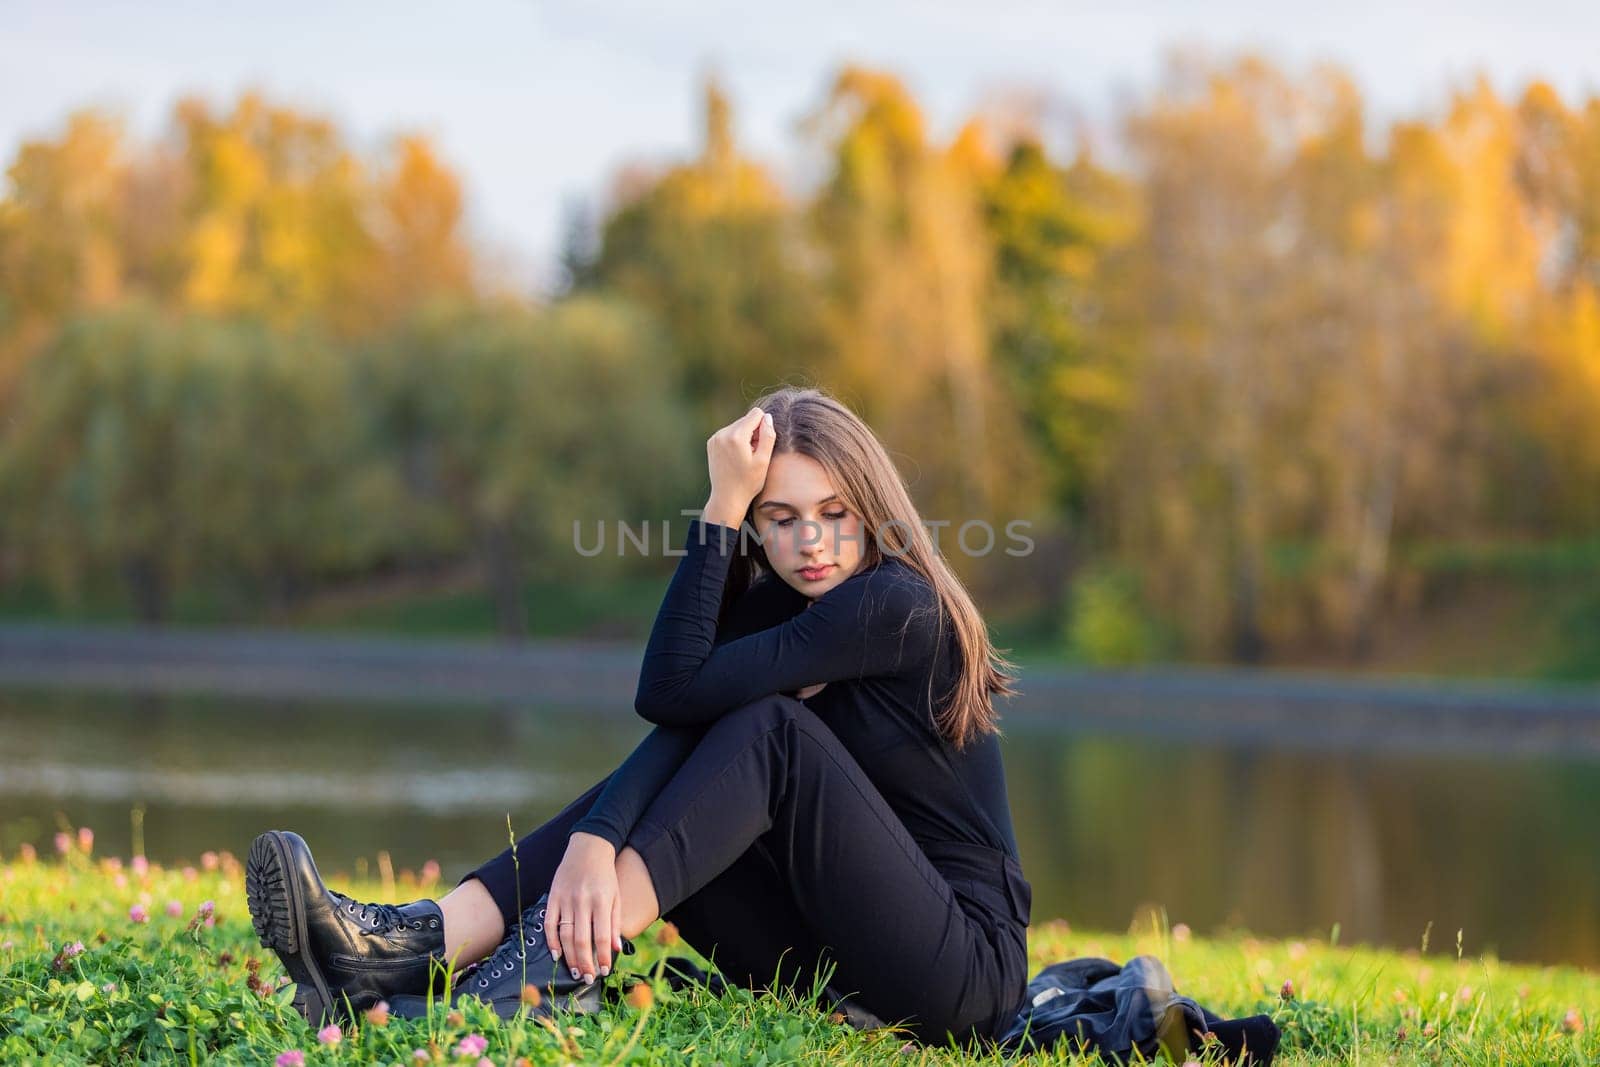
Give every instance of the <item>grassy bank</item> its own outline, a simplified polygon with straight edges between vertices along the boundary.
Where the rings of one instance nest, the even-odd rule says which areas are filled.
[[[369,1021],[344,1029],[336,1044],[322,1044],[293,1010],[275,958],[257,945],[244,904],[241,869],[233,856],[206,854],[192,867],[167,868],[92,856],[77,839],[62,839],[62,857],[11,856],[0,867],[0,1061],[11,1063],[201,1062],[273,1063],[284,1053],[302,1052],[305,1064],[532,1063],[926,1063],[1004,1062],[911,1045],[892,1030],[862,1033],[769,995],[673,993],[662,984],[601,1015],[566,1018],[554,1029],[533,1020],[501,1025],[485,1010],[427,1022]],[[1600,976],[1571,968],[1515,966],[1489,958],[1458,958],[1451,944],[1425,955],[1346,947],[1318,940],[1268,941],[1240,935],[1200,939],[1179,926],[1120,934],[1086,933],[1058,921],[1036,923],[1030,935],[1032,970],[1059,959],[1090,954],[1120,960],[1150,952],[1165,960],[1182,991],[1226,1016],[1271,1011],[1285,1031],[1285,1064],[1370,1063],[1592,1064],[1600,1055]],[[413,899],[445,888],[401,871],[379,882],[337,884],[363,899]],[[641,972],[662,955],[689,952],[659,923],[622,968]],[[1061,1049],[1026,1062],[1089,1062]]]

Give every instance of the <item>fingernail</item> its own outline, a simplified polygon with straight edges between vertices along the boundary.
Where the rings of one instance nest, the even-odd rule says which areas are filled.
[[[552,961],[559,961],[561,954],[561,950],[559,948],[552,950]]]
[[[570,971],[572,979],[576,979],[580,977],[579,972],[576,968],[572,968]]]
[[[609,966],[602,966],[600,969],[600,973],[603,977],[609,975],[610,971]]]
[[[592,974],[586,974],[582,977],[584,982],[593,982],[594,978]]]

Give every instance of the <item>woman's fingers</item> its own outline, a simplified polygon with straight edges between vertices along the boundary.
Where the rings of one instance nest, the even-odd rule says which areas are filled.
[[[737,439],[748,447],[753,462],[760,463],[763,457],[769,457],[775,440],[775,433],[771,415],[756,407],[735,425],[737,429]]]
[[[771,415],[759,407],[753,407],[745,415],[717,431],[709,440],[708,444],[723,440],[745,444],[753,451],[758,448],[760,440],[773,437],[773,425]]]
[[[594,961],[593,908],[588,898],[580,898],[572,916],[576,924],[568,929],[572,930],[571,950],[569,960],[573,973],[585,981],[592,981],[596,972],[596,966]]]
[[[758,423],[762,422],[766,415],[758,405],[752,408],[739,418],[721,428],[712,435],[711,441],[727,439],[751,442]]]
[[[562,958],[563,950],[559,935],[561,917],[562,911],[559,897],[553,894],[547,899],[544,931],[543,932],[549,950],[553,960],[558,961]]]
[[[748,441],[753,449],[759,449],[761,440],[771,438],[771,416],[758,408],[754,408],[742,423],[749,430],[744,439]]]
[[[775,444],[775,432],[771,417],[759,407],[754,407],[741,418],[716,432],[706,442],[713,497],[730,501],[737,505],[753,499],[764,483]]]
[[[603,976],[609,973],[612,960],[613,920],[613,908],[608,900],[596,901],[593,912],[594,923],[593,938],[597,968],[592,973]]]
[[[764,414],[760,421],[756,431],[760,436],[753,444],[756,455],[770,457],[775,441],[775,430],[771,414]]]

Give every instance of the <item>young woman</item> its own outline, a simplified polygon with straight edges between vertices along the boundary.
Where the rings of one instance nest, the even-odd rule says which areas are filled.
[[[297,1004],[312,1022],[385,999],[396,1014],[421,1014],[437,961],[476,965],[457,978],[455,996],[477,996],[512,1016],[532,982],[545,1002],[592,1009],[615,957],[663,916],[732,983],[806,990],[830,966],[839,1006],[905,1026],[924,1042],[994,1037],[1024,1006],[1031,890],[1019,867],[991,698],[1012,693],[1008,662],[997,655],[976,607],[934,546],[886,450],[861,419],[820,390],[785,388],[769,395],[706,442],[712,490],[700,517],[693,520],[645,651],[634,707],[655,728],[621,766],[516,845],[472,871],[445,898],[401,905],[360,903],[325,889],[303,840],[284,830],[260,835],[250,853],[246,888],[257,931],[298,984]]]

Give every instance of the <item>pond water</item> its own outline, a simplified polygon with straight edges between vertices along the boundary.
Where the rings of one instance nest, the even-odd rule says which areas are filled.
[[[1036,718],[1006,724],[1007,773],[1024,868],[1034,887],[1034,921],[1060,917],[1079,927],[1119,930],[1157,908],[1201,934],[1236,927],[1267,936],[1326,936],[1337,922],[1341,939],[1416,948],[1430,922],[1432,946],[1453,949],[1458,929],[1467,954],[1492,951],[1507,959],[1600,965],[1600,851],[1594,844],[1600,805],[1600,760],[1315,750],[1071,731]],[[145,851],[155,861],[193,860],[207,848],[245,853],[255,832],[274,827],[297,829],[308,839],[325,871],[374,869],[380,849],[401,869],[437,859],[448,882],[507,843],[507,815],[520,835],[609,771],[644,733],[644,724],[615,713],[200,699],[0,691],[0,850],[9,858],[24,839],[47,851],[52,833],[66,824],[94,827],[97,853],[130,855],[134,808],[142,808]]]

